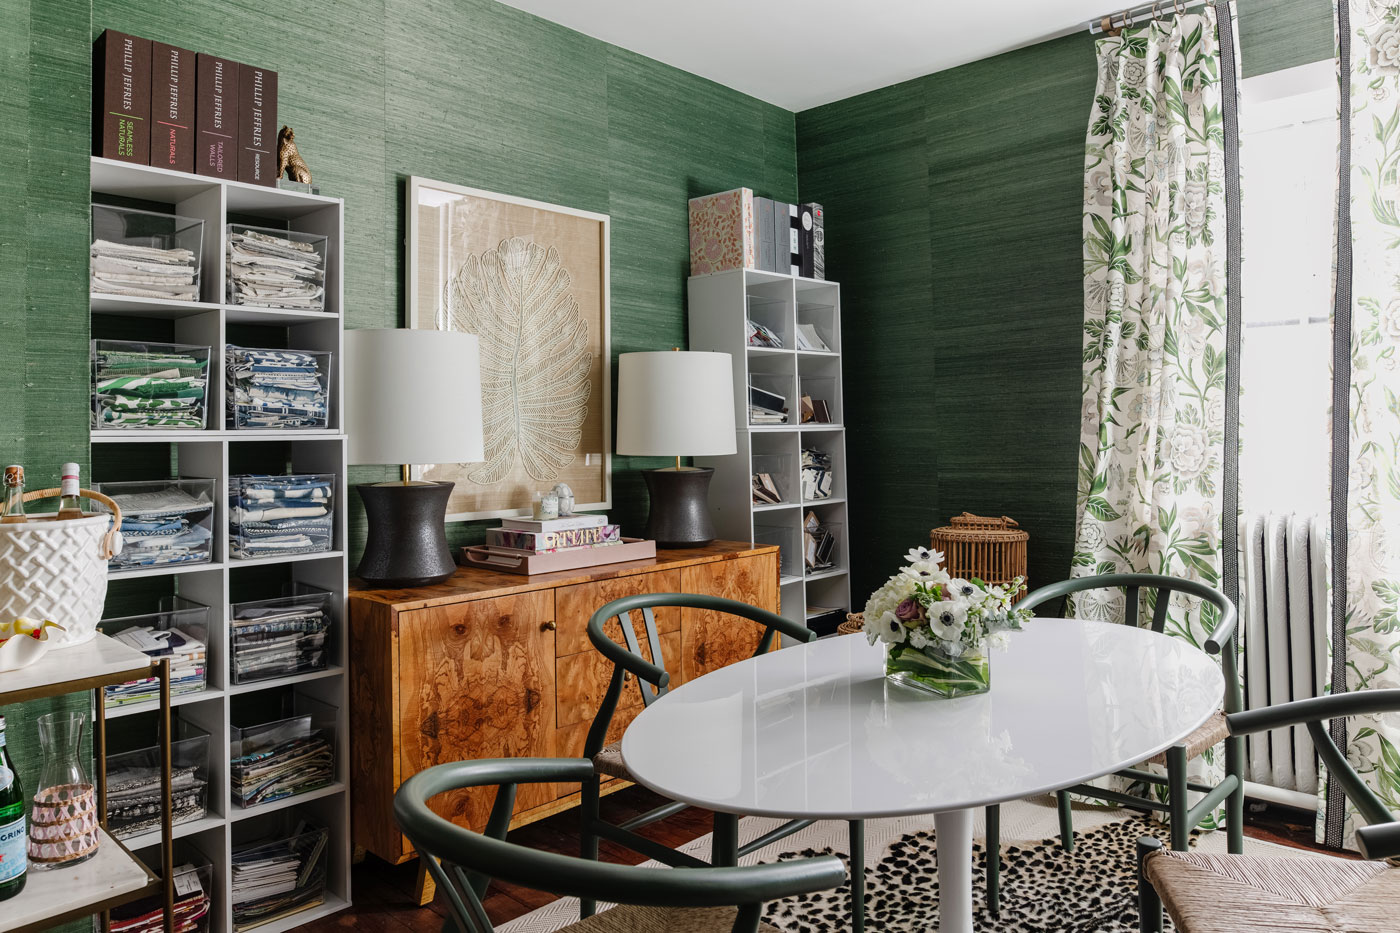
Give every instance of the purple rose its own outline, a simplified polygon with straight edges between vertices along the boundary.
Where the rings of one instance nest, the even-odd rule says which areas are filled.
[[[923,618],[923,609],[916,599],[910,597],[903,600],[895,609],[895,614],[898,619],[903,622],[911,622],[919,620]]]

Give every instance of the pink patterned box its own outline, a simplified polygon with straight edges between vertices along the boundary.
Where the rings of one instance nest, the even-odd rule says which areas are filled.
[[[756,262],[753,192],[746,187],[692,199],[689,203],[690,257],[690,275],[708,274],[739,268],[755,268]]]

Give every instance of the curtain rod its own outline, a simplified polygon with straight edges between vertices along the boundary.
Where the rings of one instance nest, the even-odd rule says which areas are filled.
[[[1192,8],[1205,5],[1206,0],[1156,0],[1156,2],[1143,4],[1104,16],[1089,23],[1089,30],[1091,34],[1113,33],[1141,22],[1174,14],[1181,14]]]

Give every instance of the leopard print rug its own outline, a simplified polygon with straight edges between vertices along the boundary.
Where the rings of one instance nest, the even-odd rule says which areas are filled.
[[[993,918],[986,909],[985,850],[981,842],[974,842],[974,924],[979,933],[1137,933],[1136,841],[1145,834],[1164,838],[1165,828],[1140,816],[1077,834],[1074,852],[1063,851],[1057,837],[1030,844],[1003,846],[1000,914]],[[866,865],[866,929],[883,933],[924,933],[938,928],[939,891],[933,833],[920,832],[902,836],[891,844],[883,861]],[[770,903],[766,909],[766,920],[786,933],[836,933],[850,929],[850,884],[836,889]],[[807,850],[782,853],[780,859],[832,854],[832,850]]]

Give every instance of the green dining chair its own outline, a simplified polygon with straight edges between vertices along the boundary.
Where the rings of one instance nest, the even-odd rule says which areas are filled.
[[[1169,851],[1156,838],[1144,837],[1138,841],[1138,902],[1142,933],[1162,933],[1164,907],[1179,933],[1275,933],[1279,931],[1389,931],[1400,926],[1400,870],[1379,860],[1400,858],[1400,822],[1350,765],[1328,731],[1329,719],[1400,712],[1400,689],[1360,691],[1303,700],[1226,716],[1231,738],[1305,724],[1328,775],[1329,789],[1343,791],[1367,825],[1356,830],[1356,842],[1365,862],[1327,857],[1277,857]]]
[[[1143,789],[1143,794],[1120,792],[1083,784],[1057,791],[1061,843],[1068,852],[1074,849],[1071,795],[1076,793],[1117,803],[1128,808],[1167,813],[1172,850],[1187,851],[1190,832],[1223,802],[1227,805],[1227,851],[1237,854],[1243,851],[1243,738],[1232,736],[1226,724],[1226,716],[1243,710],[1243,696],[1238,675],[1236,641],[1238,616],[1234,604],[1220,592],[1200,582],[1163,575],[1140,573],[1119,573],[1069,579],[1034,590],[1016,606],[1020,609],[1032,609],[1067,595],[1096,589],[1125,588],[1125,624],[1138,625],[1143,590],[1156,591],[1151,628],[1161,634],[1167,619],[1171,595],[1175,592],[1201,599],[1216,609],[1219,616],[1203,647],[1208,653],[1220,656],[1225,682],[1222,708],[1192,734],[1150,760],[1166,767],[1166,777],[1136,767],[1116,772]],[[999,910],[999,806],[986,808],[986,859],[988,908],[994,915]],[[1214,786],[1188,781],[1187,762],[1224,741],[1226,777]],[[1167,787],[1168,800],[1164,802],[1149,794],[1152,787]],[[1194,806],[1188,806],[1189,791],[1205,794]]]
[[[554,894],[614,902],[620,906],[562,929],[582,933],[778,933],[760,919],[764,902],[838,887],[845,879],[844,867],[837,857],[827,856],[751,866],[669,870],[609,864],[531,849],[505,840],[519,784],[546,783],[584,784],[595,777],[594,765],[586,759],[515,758],[455,762],[433,766],[407,779],[394,796],[394,814],[399,827],[425,862],[446,899],[451,917],[443,924],[444,933],[491,933],[493,928],[481,901],[492,878]],[[435,796],[458,789],[493,785],[498,788],[484,833],[470,831],[437,814],[428,804]]]
[[[734,864],[737,855],[745,855],[812,824],[812,820],[792,820],[741,847],[738,842],[738,818],[731,814],[715,813],[711,864],[638,835],[634,830],[684,810],[690,805],[675,800],[618,825],[604,821],[600,815],[601,782],[603,774],[636,783],[621,757],[620,741],[608,744],[606,738],[625,685],[634,676],[645,708],[668,692],[670,680],[655,618],[656,609],[677,608],[717,612],[756,622],[765,629],[752,656],[756,657],[772,650],[775,633],[803,642],[816,640],[816,634],[799,623],[747,603],[709,595],[667,593],[626,596],[605,604],[592,615],[586,627],[592,645],[614,665],[611,680],[585,740],[584,757],[593,762],[596,776],[584,782],[581,795],[581,855],[596,860],[601,837],[673,867],[689,867]],[[581,898],[581,916],[589,917],[597,906],[592,898]],[[625,644],[616,641],[607,632],[608,622],[617,621]],[[646,643],[644,655],[633,613],[638,613]]]

